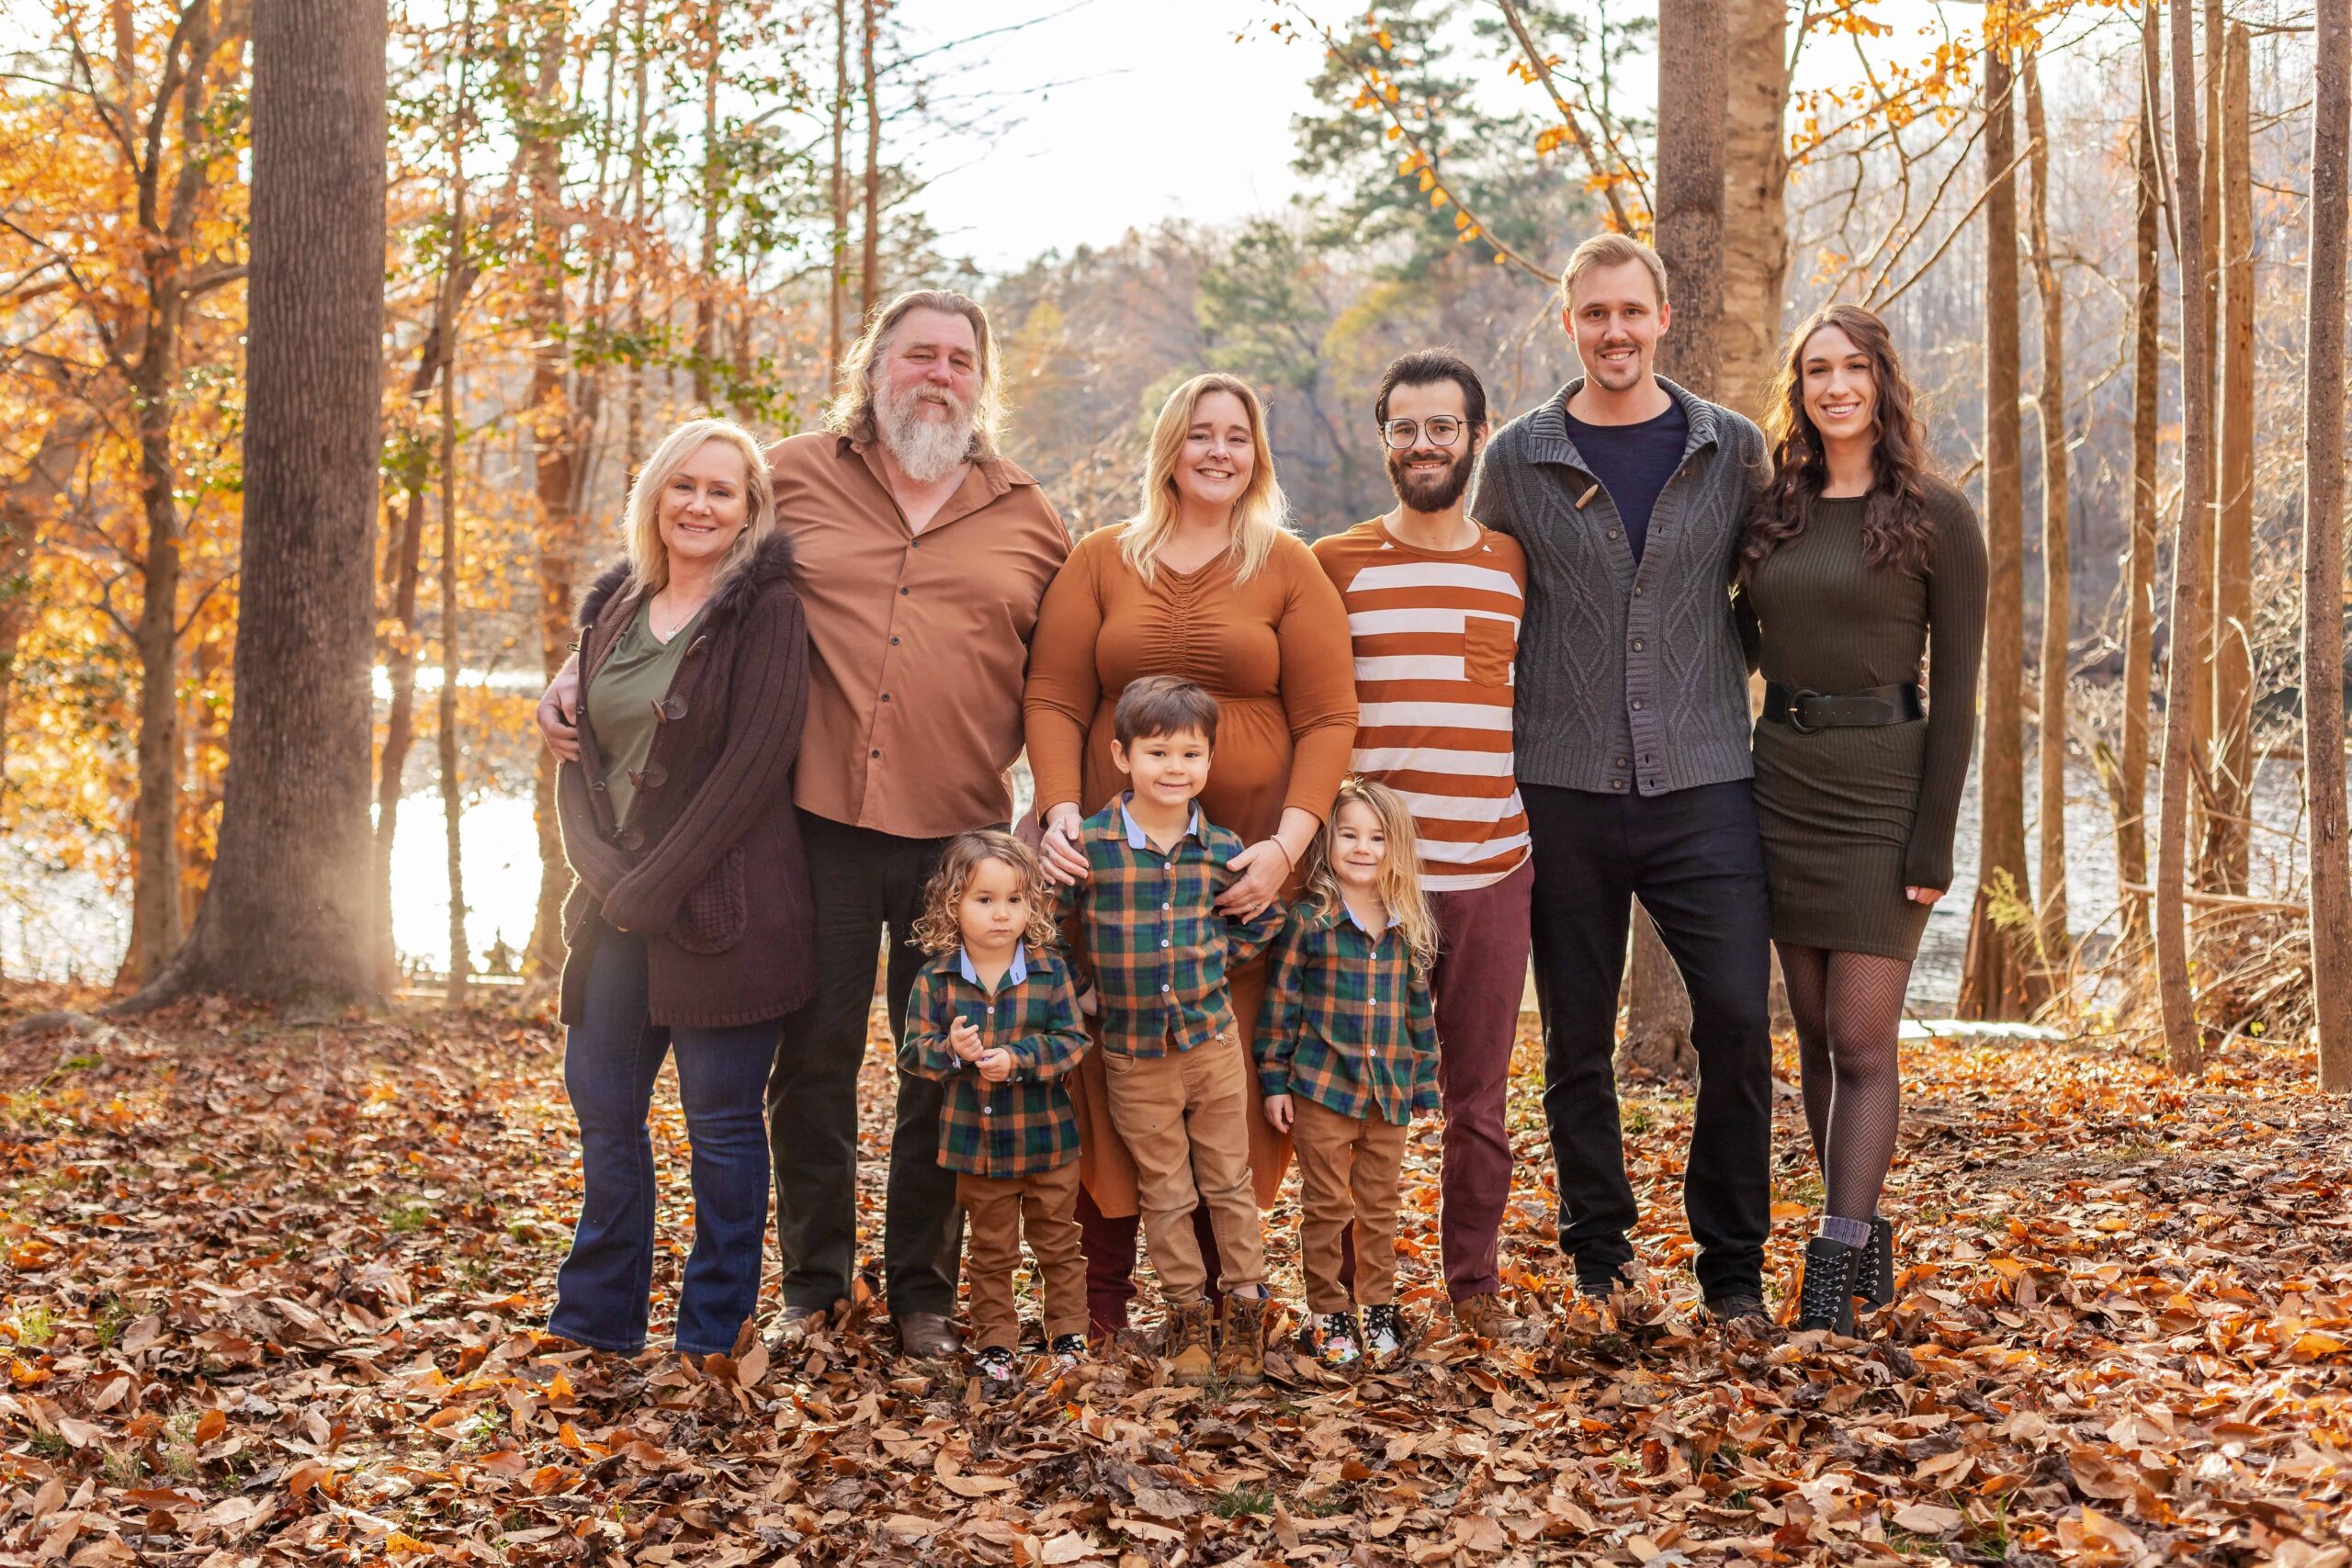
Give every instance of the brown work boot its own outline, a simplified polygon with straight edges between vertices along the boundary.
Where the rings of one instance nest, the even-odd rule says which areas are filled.
[[[1497,1340],[1502,1337],[1513,1321],[1499,1294],[1492,1292],[1479,1292],[1452,1303],[1453,1314],[1458,1326],[1462,1331],[1481,1339]]]
[[[1211,1348],[1215,1308],[1207,1299],[1171,1304],[1163,1353],[1169,1364],[1170,1381],[1178,1385],[1199,1386],[1212,1382],[1216,1374],[1216,1359]]]
[[[1215,1360],[1216,1376],[1221,1381],[1236,1386],[1253,1386],[1263,1382],[1266,1322],[1270,1301],[1267,1296],[1233,1293],[1226,1296],[1222,1331]]]

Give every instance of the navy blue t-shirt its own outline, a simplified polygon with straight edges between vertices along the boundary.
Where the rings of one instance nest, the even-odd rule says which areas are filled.
[[[1656,499],[1682,459],[1688,435],[1688,418],[1679,400],[1669,398],[1668,409],[1654,418],[1633,424],[1598,425],[1589,423],[1562,410],[1567,432],[1589,467],[1604,486],[1618,513],[1637,565],[1641,558]]]

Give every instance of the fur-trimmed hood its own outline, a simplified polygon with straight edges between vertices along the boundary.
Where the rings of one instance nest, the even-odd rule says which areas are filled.
[[[711,618],[737,616],[743,612],[769,582],[789,575],[795,558],[790,536],[780,528],[772,530],[747,562],[724,579],[707,607]],[[606,567],[587,590],[579,605],[576,623],[583,632],[594,626],[616,594],[637,592],[629,563],[625,559]]]

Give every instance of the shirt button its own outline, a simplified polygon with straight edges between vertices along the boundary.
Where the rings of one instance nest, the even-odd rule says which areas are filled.
[[[1162,908],[1163,911],[1169,911],[1172,909],[1172,904],[1163,902]]]
[[[986,1007],[985,1011],[987,1015],[992,1016],[996,1010],[992,1005]]]
[[[1643,597],[1644,591],[1642,587],[1637,585],[1633,590],[1633,597]]]
[[[890,646],[899,646],[900,641],[899,637],[894,636],[890,639]]]
[[[889,694],[882,693],[879,699],[882,703],[888,703],[891,699]],[[1634,645],[1638,648],[1638,644]]]
[[[1626,758],[1621,756],[1613,759],[1613,765],[1619,768],[1623,768],[1629,765]]]
[[[1606,536],[1612,540],[1617,539],[1620,536],[1620,530],[1615,528],[1611,528],[1606,531]]]
[[[901,586],[899,591],[902,596],[908,595],[910,592],[910,588],[906,586]]]
[[[1160,945],[1164,949],[1170,947],[1170,942],[1169,939],[1163,939]]]
[[[1611,783],[1611,789],[1616,792],[1623,792],[1626,788],[1626,782],[1622,779],[1613,779]]]
[[[1170,986],[1167,984],[1162,984],[1161,990],[1164,995],[1171,991]]]
[[[878,759],[882,754],[879,750],[874,750],[870,751],[870,758]]]
[[[1643,701],[1639,699],[1635,699],[1631,704],[1632,710],[1640,711],[1644,706]]]
[[[1645,645],[1642,639],[1636,638],[1632,641],[1632,649],[1637,652],[1643,650]]]

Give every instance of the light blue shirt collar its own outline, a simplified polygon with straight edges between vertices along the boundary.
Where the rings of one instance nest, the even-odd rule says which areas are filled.
[[[1021,984],[1028,977],[1024,942],[1016,942],[1010,962],[1000,986]],[[959,946],[958,954],[960,972],[964,979],[977,986],[981,984],[967,951]]]
[[[1143,828],[1138,825],[1128,809],[1128,804],[1131,795],[1123,795],[1120,803],[1121,816],[1125,827],[1126,840],[1129,848],[1138,850],[1149,847],[1149,840]],[[1201,835],[1202,818],[1200,808],[1196,801],[1192,807],[1185,835],[1197,837]]]
[[[1341,906],[1351,922],[1365,934],[1377,942],[1385,931],[1402,925],[1401,916],[1392,911],[1388,915],[1387,920],[1382,933],[1374,933],[1363,924],[1353,907],[1342,899]]]

